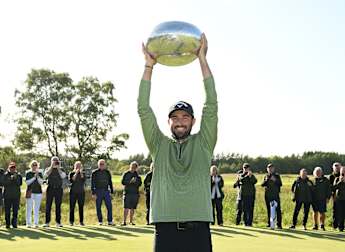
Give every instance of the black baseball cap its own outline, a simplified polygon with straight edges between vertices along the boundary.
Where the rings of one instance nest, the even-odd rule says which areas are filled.
[[[178,102],[171,106],[169,110],[169,114],[168,117],[170,118],[172,113],[178,110],[182,110],[186,112],[192,116],[194,119],[194,112],[192,107],[189,103],[182,101],[178,101]]]

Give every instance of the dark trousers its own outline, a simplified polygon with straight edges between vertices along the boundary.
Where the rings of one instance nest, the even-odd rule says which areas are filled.
[[[282,226],[282,220],[281,207],[280,198],[279,198],[275,200],[277,203],[276,212],[277,222],[277,226],[280,227]],[[265,196],[265,201],[267,210],[267,214],[268,220],[267,222],[269,226],[270,224],[270,204],[271,200],[266,197]]]
[[[85,192],[77,193],[70,192],[70,215],[69,219],[70,223],[74,223],[74,212],[76,204],[78,201],[79,219],[80,223],[83,223],[84,221],[84,208],[85,196]]]
[[[195,227],[183,230],[179,230],[177,223],[155,223],[154,252],[211,252],[212,250],[211,234],[210,231],[209,223],[205,222],[198,222]]]
[[[4,200],[5,210],[5,216],[6,226],[10,226],[11,223],[13,227],[17,226],[18,212],[19,208],[20,198],[9,199],[5,198]],[[11,209],[12,211],[12,221],[11,218]]]
[[[150,193],[146,193],[146,220],[147,224],[149,224],[149,220],[150,204]]]
[[[338,228],[338,222],[339,224],[338,218],[337,208],[338,210],[337,202],[337,200],[336,202],[333,198],[333,215],[332,220],[333,218],[333,222],[332,224],[334,229]]]
[[[337,207],[337,211],[336,209],[337,215],[338,226],[339,230],[343,231],[344,229],[345,212],[345,200],[338,200],[336,205]]]
[[[242,200],[237,199],[236,206],[236,225],[239,225],[241,221],[243,212],[243,207]]]
[[[102,189],[96,189],[96,197],[97,195],[96,204],[96,208],[98,220],[99,222],[103,222],[103,218],[101,208],[103,200],[104,201],[107,209],[107,220],[108,222],[112,222],[113,218],[112,217],[112,206],[110,193],[108,190]]]
[[[55,188],[48,186],[46,194],[46,219],[45,223],[50,223],[51,219],[51,211],[53,200],[55,200],[55,217],[56,223],[61,224],[61,208],[63,193],[63,189],[59,187],[57,188]]]
[[[215,222],[215,210],[217,213],[217,223],[218,225],[223,224],[223,207],[222,203],[223,199],[222,198],[218,198],[216,199],[212,199],[213,213],[213,220],[214,220],[212,224],[216,223]]]
[[[304,209],[303,222],[304,227],[307,224],[308,216],[310,208],[310,203],[305,203],[296,201],[295,207],[293,215],[293,225],[296,226],[299,212],[302,206],[303,203],[304,207]]]

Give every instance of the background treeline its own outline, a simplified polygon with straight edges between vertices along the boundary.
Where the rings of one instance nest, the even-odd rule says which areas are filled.
[[[252,170],[256,173],[265,173],[267,164],[272,163],[278,168],[278,172],[282,174],[296,174],[302,168],[306,168],[310,174],[316,166],[322,167],[325,173],[328,174],[332,172],[332,164],[335,162],[345,163],[345,154],[341,154],[333,152],[306,152],[300,155],[293,155],[281,157],[280,156],[262,157],[263,156],[255,157],[233,153],[231,154],[218,154],[214,156],[213,164],[217,165],[221,173],[235,173],[241,168],[243,163],[247,162],[251,164]],[[10,160],[16,160],[19,171],[23,172],[28,166],[29,162],[33,159],[37,159],[41,164],[41,169],[50,165],[50,156],[33,153],[25,153],[27,154],[18,153],[11,147],[0,147],[0,167],[5,168]],[[141,166],[140,173],[144,174],[147,172],[152,161],[150,155],[136,154],[137,155],[132,155],[127,159],[120,160],[118,159],[108,159],[107,161],[108,169],[112,171],[113,174],[121,174],[128,169],[128,165],[133,161],[137,161]],[[62,156],[63,165],[67,170],[71,169],[77,158],[65,157]],[[94,169],[97,165],[97,159],[90,158],[90,159],[84,161],[84,167]]]

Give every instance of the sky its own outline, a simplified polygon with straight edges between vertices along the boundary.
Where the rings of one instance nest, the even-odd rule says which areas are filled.
[[[115,95],[118,100],[116,110],[119,114],[118,126],[114,133],[127,132],[130,136],[126,149],[114,154],[115,158],[124,158],[137,153],[148,153],[142,134],[136,106],[139,84],[145,63],[141,50],[141,42],[145,41],[155,26],[162,22],[176,20],[189,22],[195,25],[206,34],[209,43],[208,60],[216,81],[219,105],[219,123],[218,140],[215,153],[240,153],[255,156],[287,155],[309,151],[326,151],[345,152],[345,94],[345,1],[291,0],[287,1],[271,0],[243,0],[239,1],[225,0],[189,0],[106,1],[36,0],[2,0],[0,4],[0,104],[2,111],[0,118],[0,146],[10,145],[15,131],[13,120],[17,113],[14,103],[14,89],[23,89],[26,77],[32,68],[46,68],[59,72],[68,72],[75,82],[86,76],[95,76],[101,81],[112,81],[116,87]],[[159,126],[165,134],[170,135],[167,119],[169,105],[179,100],[186,100],[194,106],[197,122],[192,132],[198,132],[202,106],[205,98],[199,63],[195,61],[190,64],[179,67],[155,66],[152,82],[151,105],[156,115]]]

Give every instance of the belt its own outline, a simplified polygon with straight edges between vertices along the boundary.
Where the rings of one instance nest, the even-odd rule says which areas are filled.
[[[179,231],[193,230],[206,227],[209,226],[209,222],[165,222],[163,223],[157,223],[154,225],[158,226],[170,228],[173,228]]]

